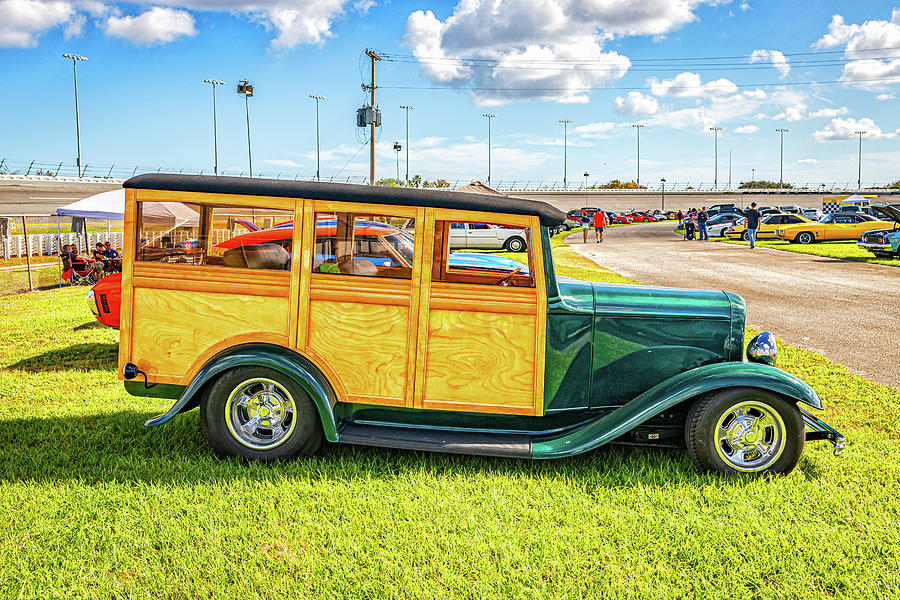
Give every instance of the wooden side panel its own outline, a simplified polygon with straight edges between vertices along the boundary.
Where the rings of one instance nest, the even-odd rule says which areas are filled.
[[[289,341],[289,347],[297,348],[298,326],[299,312],[298,307],[302,304],[305,313],[308,296],[308,288],[301,289],[300,283],[301,273],[305,264],[305,257],[302,251],[303,246],[304,200],[296,200],[294,212],[295,216],[292,237],[292,244],[293,254],[291,264],[289,323],[288,329]],[[307,292],[307,297],[303,297],[303,292]]]
[[[118,378],[124,380],[122,373],[122,366],[131,361],[133,329],[133,293],[132,289],[134,262],[134,257],[136,253],[136,220],[137,216],[136,189],[125,189],[124,224],[123,265],[122,271],[120,315],[120,337]]]
[[[134,290],[134,322],[141,335],[135,335],[132,344],[132,360],[154,380],[160,381],[184,378],[198,357],[224,339],[252,333],[282,336],[287,341],[289,299],[285,297],[271,297],[192,292],[177,290],[138,288]]]
[[[407,382],[408,306],[311,300],[309,311],[308,347],[327,362],[338,376],[351,402],[405,406]]]
[[[534,326],[536,317],[522,314],[502,314],[476,311],[443,310],[432,308],[430,312],[424,383],[424,408],[434,408],[520,414],[533,414],[535,353]]]
[[[194,192],[169,191],[160,190],[140,190],[140,201],[174,202],[199,203],[267,208],[289,210],[293,210],[296,201],[294,198],[282,197],[258,196]]]

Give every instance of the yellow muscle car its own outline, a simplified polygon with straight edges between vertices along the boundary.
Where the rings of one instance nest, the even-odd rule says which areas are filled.
[[[775,235],[783,240],[794,243],[808,244],[819,241],[834,240],[857,240],[864,232],[876,229],[891,228],[894,223],[886,221],[881,221],[870,215],[857,212],[855,213],[834,213],[827,215],[820,221],[795,225],[782,226],[775,230]]]
[[[813,223],[810,219],[796,214],[778,213],[775,213],[764,216],[761,220],[757,233],[757,239],[777,239],[775,232],[776,228],[786,225]],[[732,239],[740,239],[745,241],[749,241],[749,235],[746,230],[746,226],[743,219],[740,224],[736,224],[730,228],[725,230],[724,235]]]

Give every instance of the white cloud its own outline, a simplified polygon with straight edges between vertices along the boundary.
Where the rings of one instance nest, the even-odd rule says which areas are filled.
[[[835,118],[830,121],[822,130],[818,130],[813,133],[813,138],[820,143],[843,140],[858,139],[857,131],[867,131],[863,138],[876,139],[882,137],[882,130],[869,118],[863,118],[858,120],[851,118]]]
[[[262,162],[268,164],[275,166],[289,167],[294,168],[301,168],[302,165],[292,160],[286,159],[263,159]]]
[[[403,42],[419,60],[422,73],[432,81],[450,86],[473,88],[472,95],[478,105],[496,105],[516,99],[552,100],[567,103],[584,103],[588,101],[588,89],[601,87],[623,76],[630,66],[629,59],[614,51],[604,51],[603,44],[616,37],[646,35],[661,36],[696,19],[694,10],[702,4],[717,4],[718,0],[505,0],[459,0],[450,16],[441,21],[431,10],[417,10],[408,17]],[[486,59],[477,63],[457,61],[458,56]]]
[[[630,91],[625,98],[619,97],[615,99],[616,108],[614,110],[619,114],[633,116],[644,116],[654,114],[658,111],[659,105],[657,100],[651,96],[637,91]]]
[[[782,80],[790,73],[790,66],[786,58],[782,52],[775,50],[756,49],[752,52],[749,59],[751,63],[760,62],[771,62],[773,66],[779,73]]]
[[[813,48],[829,48],[845,45],[844,57],[854,59],[844,66],[840,80],[865,89],[875,89],[895,82],[874,80],[900,77],[900,10],[893,9],[890,20],[877,20],[865,21],[862,25],[854,24],[847,24],[841,15],[834,15],[828,27],[828,33],[813,44]],[[872,58],[871,50],[877,50],[884,58]]]
[[[709,97],[735,93],[738,87],[729,80],[723,78],[703,84],[699,74],[684,71],[673,78],[660,81],[653,77],[649,78],[645,81],[650,88],[652,94],[656,96],[687,97]]]
[[[843,115],[848,113],[848,107],[840,107],[838,108],[826,108],[809,112],[807,116],[809,118],[833,118],[837,116]]]
[[[624,125],[612,122],[598,122],[574,127],[574,134],[584,138],[599,139],[607,139],[613,136],[616,129]]]
[[[876,96],[876,99],[880,101],[892,100],[895,99],[895,95],[892,93],[881,93]]]
[[[793,106],[787,107],[784,111],[771,117],[774,120],[785,120],[789,122],[794,122],[808,119],[821,118],[832,118],[849,113],[847,107],[831,108],[825,108],[814,111],[809,111],[807,106],[803,101]]]
[[[745,126],[738,127],[733,130],[735,134],[753,134],[758,132],[759,128],[754,125],[749,125]]]
[[[36,46],[38,38],[52,27],[67,26],[67,31],[74,36],[82,30],[77,18],[77,14],[73,3],[67,1],[21,0],[0,0],[0,47],[20,47],[24,48]]]
[[[805,158],[797,161],[799,164],[816,164],[819,162],[817,159],[809,158]]]
[[[105,26],[106,35],[122,38],[136,45],[163,45],[172,41],[181,36],[192,36],[196,34],[193,17],[185,11],[159,7],[155,7],[137,16],[127,16],[123,17],[113,16],[108,17]]]

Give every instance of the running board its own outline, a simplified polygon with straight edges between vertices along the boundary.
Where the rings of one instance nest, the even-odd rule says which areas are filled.
[[[479,433],[355,424],[350,423],[341,429],[338,440],[340,443],[434,452],[520,458],[531,458],[531,441],[527,435]]]

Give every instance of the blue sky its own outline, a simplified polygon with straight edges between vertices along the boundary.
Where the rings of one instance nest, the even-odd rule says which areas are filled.
[[[406,144],[402,104],[412,104],[410,173],[464,180],[487,177],[487,112],[499,115],[492,123],[492,181],[561,179],[563,170],[562,119],[568,119],[568,178],[579,183],[587,170],[592,182],[636,177],[635,123],[641,123],[641,183],[711,183],[714,174],[712,125],[724,128],[719,137],[719,185],[727,183],[729,149],[733,183],[755,178],[779,179],[779,128],[785,128],[784,179],[793,182],[853,183],[857,176],[857,130],[866,129],[863,141],[863,183],[900,180],[900,114],[895,97],[900,89],[900,11],[883,2],[803,2],[687,0],[472,0],[427,4],[362,0],[172,0],[159,4],[106,3],[100,0],[0,0],[0,63],[7,89],[1,100],[0,159],[75,162],[72,65],[60,55],[69,51],[90,57],[78,69],[84,161],[100,169],[115,165],[212,170],[212,100],[205,77],[227,81],[218,91],[219,165],[229,175],[248,169],[243,99],[233,89],[238,79],[248,78],[257,90],[250,103],[255,174],[308,177],[315,173],[315,114],[310,92],[328,96],[321,104],[322,176],[362,176],[368,171],[363,132],[355,127],[355,111],[365,100],[360,84],[369,77],[363,51],[368,46],[400,59],[378,63],[376,100],[385,115],[377,144],[377,177],[395,175],[394,140]]]

